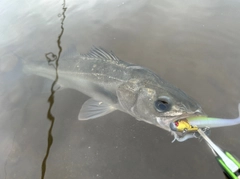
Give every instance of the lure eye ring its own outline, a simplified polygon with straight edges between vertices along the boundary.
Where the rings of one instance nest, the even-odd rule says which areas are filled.
[[[157,99],[154,104],[156,110],[161,113],[164,112],[168,111],[172,108],[171,107],[170,99],[166,97],[161,97]]]

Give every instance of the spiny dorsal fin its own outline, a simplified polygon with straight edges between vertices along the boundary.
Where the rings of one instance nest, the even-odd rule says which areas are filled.
[[[93,47],[88,54],[82,55],[83,56],[87,58],[99,58],[105,60],[109,60],[118,62],[120,61],[112,52],[110,53],[101,48],[95,47]]]

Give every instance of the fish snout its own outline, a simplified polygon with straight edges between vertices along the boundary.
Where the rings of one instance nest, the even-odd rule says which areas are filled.
[[[194,110],[194,115],[199,116],[205,116],[207,114],[201,109],[203,108],[201,108],[197,109],[195,112]]]
[[[186,108],[186,116],[189,115],[188,117],[191,116],[189,117],[194,116],[205,116],[206,114],[203,110],[201,106],[197,104],[198,105],[193,106],[195,107],[189,108],[191,107],[187,108],[186,106],[185,110]]]

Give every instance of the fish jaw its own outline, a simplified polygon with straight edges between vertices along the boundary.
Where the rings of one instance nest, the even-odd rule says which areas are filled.
[[[195,117],[205,115],[205,114],[202,110],[198,110],[194,113],[191,113],[182,115],[180,116],[170,117],[163,119],[157,118],[157,126],[164,129],[168,131],[174,136],[174,140],[172,141],[173,143],[176,139],[179,142],[183,142],[189,139],[193,138],[197,138],[195,132],[179,132],[176,127],[174,122],[180,120],[184,120],[190,117]]]
[[[192,117],[202,116],[206,116],[205,112],[200,108],[195,111],[196,112],[185,113],[181,115],[177,116],[178,115],[174,116],[170,116],[162,118],[158,117],[156,118],[157,124],[157,126],[171,132],[176,131],[177,131],[176,127],[172,125],[174,122],[179,120],[186,119]]]

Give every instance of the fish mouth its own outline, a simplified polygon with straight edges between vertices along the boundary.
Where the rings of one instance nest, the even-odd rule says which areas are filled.
[[[184,138],[188,136],[192,136],[194,135],[186,134],[190,132],[184,133],[186,132],[179,132],[178,129],[179,121],[177,120],[186,120],[191,117],[202,116],[206,116],[206,114],[200,109],[198,110],[197,110],[193,112],[182,114],[184,115],[177,116],[173,118],[172,118],[170,123],[168,123],[168,128],[169,126],[170,131],[175,137],[174,141],[176,138],[179,141],[181,141],[181,140],[178,139],[184,139],[182,141],[187,140],[186,139],[188,138],[185,139]]]
[[[177,127],[176,127],[175,123],[177,120],[181,120],[186,119],[191,117],[202,116],[206,116],[206,114],[201,110],[196,110],[196,111],[188,113],[183,114],[178,116],[172,116],[168,118],[170,119],[167,119],[164,121],[165,125],[169,127],[171,131],[177,131]]]
[[[190,112],[186,112],[180,115],[172,116],[165,116],[165,118],[161,119],[162,118],[157,118],[157,123],[158,123],[157,125],[162,128],[168,131],[175,132],[177,132],[177,129],[175,125],[174,127],[174,122],[178,120],[186,119],[191,117],[202,116],[206,116],[206,114],[200,109],[197,110],[193,112],[192,111]]]

